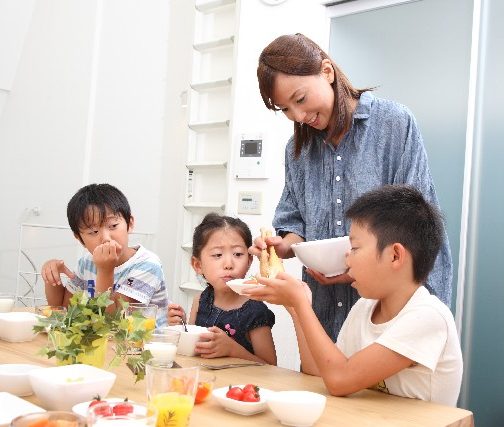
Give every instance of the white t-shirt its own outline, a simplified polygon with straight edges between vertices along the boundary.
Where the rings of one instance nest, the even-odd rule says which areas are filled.
[[[452,312],[435,296],[430,294],[426,288],[421,285],[397,316],[383,324],[372,324],[371,317],[378,301],[361,298],[353,307],[343,325],[337,340],[337,347],[348,357],[373,343],[378,343],[416,362],[415,366],[405,369],[377,384],[375,388],[390,394],[455,406],[460,392],[463,368],[461,349]]]

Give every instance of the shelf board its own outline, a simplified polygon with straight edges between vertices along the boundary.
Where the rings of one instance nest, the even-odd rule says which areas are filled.
[[[194,211],[199,211],[203,210],[204,211],[219,210],[224,211],[225,209],[225,205],[224,203],[214,202],[194,202],[190,203],[185,203],[183,207],[187,210]]]
[[[192,242],[185,242],[187,243],[183,243],[181,246],[182,249],[187,252],[192,253],[192,249],[193,247]]]
[[[234,43],[234,36],[230,36],[224,38],[207,41],[193,44],[193,48],[199,52],[203,52],[214,49],[220,48],[231,47]]]
[[[231,86],[232,82],[232,77],[228,77],[228,78],[220,80],[215,80],[196,83],[191,83],[190,86],[193,90],[200,92],[227,87]]]
[[[230,120],[225,120],[223,121],[202,122],[196,123],[189,123],[188,126],[191,130],[198,131],[207,131],[211,130],[222,129],[228,127],[229,127]]]
[[[216,9],[221,8],[219,7],[226,6],[231,4],[235,4],[235,0],[209,0],[205,1],[202,1],[196,2],[195,7],[198,11],[205,13],[211,12]]]
[[[215,161],[213,162],[190,162],[186,164],[186,168],[192,170],[213,169],[224,169],[228,166],[226,161]]]

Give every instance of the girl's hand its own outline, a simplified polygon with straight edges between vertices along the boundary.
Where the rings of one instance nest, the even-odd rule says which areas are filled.
[[[306,268],[306,272],[318,282],[323,285],[347,284],[353,282],[353,279],[346,273],[341,274],[336,276],[328,277],[321,273],[312,269]]]
[[[199,336],[201,340],[196,343],[195,349],[196,353],[199,353],[202,358],[212,358],[230,356],[232,347],[238,344],[222,330],[216,326],[208,327],[208,333],[203,333]]]
[[[75,278],[75,274],[65,265],[63,260],[53,259],[44,263],[41,269],[41,274],[44,281],[45,285],[58,286],[62,285],[60,274],[64,274],[71,279]]]
[[[168,305],[167,318],[168,323],[170,326],[182,324],[182,319],[186,319],[186,314],[184,310],[181,306],[177,304],[172,303]]]
[[[111,240],[96,247],[93,252],[93,261],[97,268],[98,269],[108,270],[112,270],[118,265],[119,261],[122,251],[122,247],[117,241]]]
[[[300,304],[307,302],[311,304],[311,292],[307,284],[283,272],[277,275],[275,279],[258,278],[258,282],[267,286],[264,287],[250,288],[243,291],[243,294],[254,300],[265,301],[270,303],[294,308]]]

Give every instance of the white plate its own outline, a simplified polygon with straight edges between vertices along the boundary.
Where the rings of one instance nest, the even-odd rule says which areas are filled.
[[[270,390],[259,387],[260,402],[245,402],[232,399],[226,397],[226,394],[229,389],[229,386],[220,388],[212,390],[212,394],[225,409],[236,414],[248,416],[263,412],[267,407],[267,399],[273,392]],[[239,387],[245,386],[243,385],[236,385]]]
[[[37,406],[18,397],[9,393],[4,392],[0,392],[0,427],[8,427],[13,419],[18,416],[30,413],[41,412],[47,412],[42,408]]]
[[[86,417],[87,415],[87,411],[91,402],[92,401],[88,401],[86,402],[82,402],[77,404],[72,407],[72,411],[76,414]],[[105,398],[104,397],[103,402],[113,403],[117,403],[125,401],[124,400],[124,398]],[[139,408],[143,408],[143,407],[139,405],[135,405],[135,401],[128,400],[128,402]]]
[[[242,293],[243,290],[247,289],[260,287],[264,287],[266,285],[258,284],[251,284],[243,283],[250,280],[251,279],[234,279],[227,282],[226,283],[233,291],[240,295],[244,295]]]

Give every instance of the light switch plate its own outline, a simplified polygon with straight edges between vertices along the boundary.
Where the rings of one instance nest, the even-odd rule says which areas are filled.
[[[238,193],[238,214],[260,215],[262,212],[262,192],[247,191],[243,191]]]

